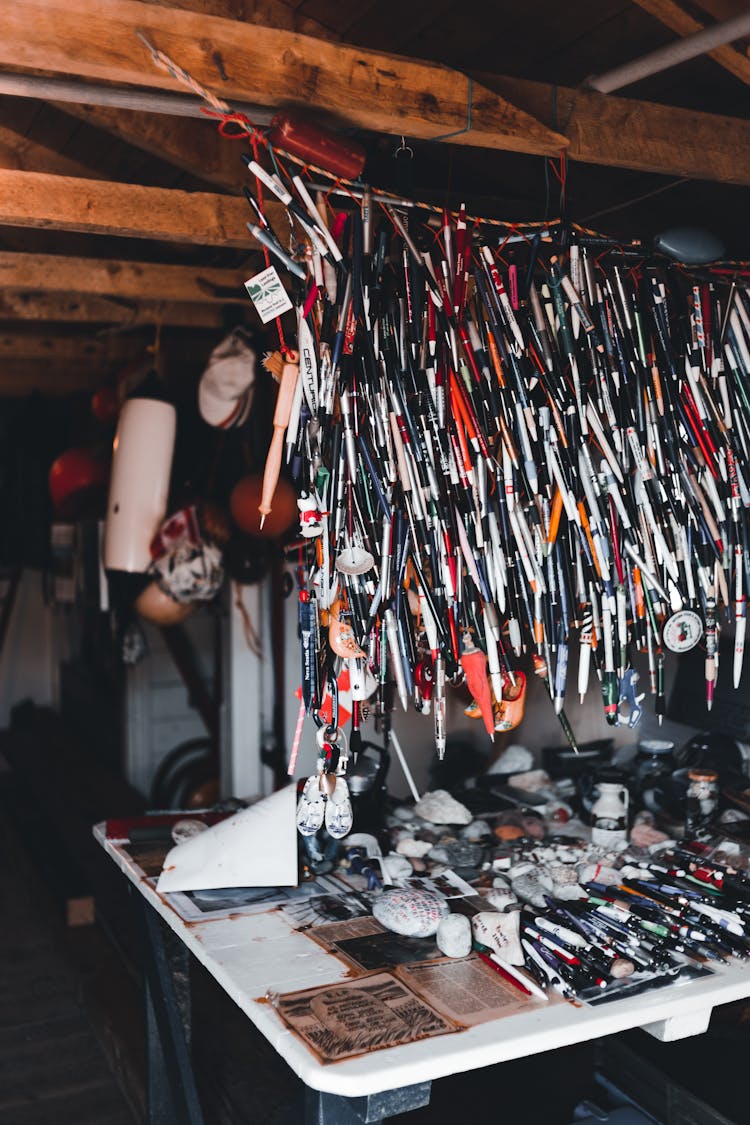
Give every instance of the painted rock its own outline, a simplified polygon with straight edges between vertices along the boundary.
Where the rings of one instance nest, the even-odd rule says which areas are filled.
[[[492,887],[487,891],[486,898],[487,903],[494,907],[498,911],[504,911],[508,906],[517,904],[518,900],[515,894],[507,887],[502,888]]]
[[[385,891],[375,899],[373,906],[373,915],[384,928],[401,935],[415,937],[429,937],[434,935],[437,931],[440,920],[450,912],[445,900],[432,893],[408,888]]]
[[[457,958],[466,957],[471,952],[472,942],[472,934],[471,923],[466,916],[458,914],[450,914],[440,920],[437,930],[436,939],[438,947],[445,956]]]
[[[613,868],[591,863],[583,863],[578,866],[577,870],[579,882],[585,884],[591,882],[596,882],[606,885],[619,884],[625,871],[619,871]],[[650,877],[648,871],[635,868],[631,871],[626,872],[628,877],[639,878]]]
[[[524,965],[524,957],[520,939],[520,913],[516,911],[508,913],[501,913],[493,911],[483,911],[473,916],[471,922],[474,936],[477,941],[495,951],[505,960],[514,965]]]
[[[472,814],[466,807],[456,800],[446,790],[435,790],[424,795],[415,806],[414,812],[422,818],[435,824],[448,824],[467,825],[473,820]]]

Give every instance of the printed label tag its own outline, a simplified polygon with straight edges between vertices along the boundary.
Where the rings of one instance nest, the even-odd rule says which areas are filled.
[[[261,320],[265,324],[287,311],[291,310],[293,306],[274,266],[270,266],[244,283],[245,287]]]

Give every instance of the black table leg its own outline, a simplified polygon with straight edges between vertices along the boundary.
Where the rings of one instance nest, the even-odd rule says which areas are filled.
[[[182,942],[175,938],[150,905],[141,898],[144,938],[144,982],[146,1025],[147,1075],[147,1125],[203,1125],[204,1120],[198,1099],[189,1048],[190,1016],[189,952]]]
[[[305,1125],[378,1125],[390,1117],[429,1105],[431,1082],[427,1081],[413,1085],[366,1096],[350,1098],[306,1088]]]

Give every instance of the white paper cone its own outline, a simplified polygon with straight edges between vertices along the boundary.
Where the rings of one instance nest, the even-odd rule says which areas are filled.
[[[298,881],[296,813],[296,786],[290,785],[171,849],[166,858],[157,888],[160,892],[240,887],[295,886]]]
[[[158,400],[135,398],[125,402],[121,412],[114,444],[105,533],[104,564],[106,568],[134,573],[145,572],[151,561],[149,546],[166,513],[176,426],[176,411],[172,405]]]

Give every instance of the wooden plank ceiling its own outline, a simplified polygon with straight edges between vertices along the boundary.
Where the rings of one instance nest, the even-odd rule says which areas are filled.
[[[68,76],[77,81],[179,90],[173,79],[155,67],[134,33],[139,27],[220,95],[267,106],[299,101],[361,138],[368,149],[367,176],[374,184],[456,206],[461,199],[510,219],[538,219],[558,213],[557,183],[547,161],[568,148],[568,215],[620,237],[648,236],[669,225],[701,222],[722,236],[733,256],[750,256],[745,217],[750,172],[750,62],[744,42],[728,46],[608,97],[582,90],[584,80],[746,8],[744,0],[542,0],[534,4],[489,0],[366,0],[346,7],[336,0],[137,0],[28,0],[0,7],[0,71]],[[249,315],[241,284],[262,261],[244,226],[242,144],[220,139],[214,123],[75,103],[0,96],[0,394],[89,388],[110,377],[151,340],[157,323],[179,340],[181,352],[203,356],[227,323]],[[464,127],[469,74],[473,81],[472,131],[446,144],[428,139]],[[402,132],[414,158],[394,156]]]

